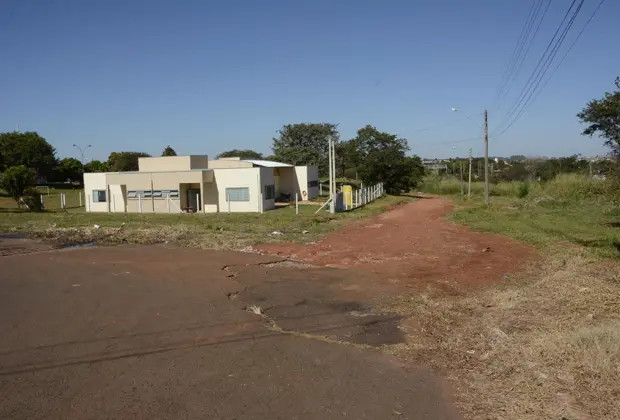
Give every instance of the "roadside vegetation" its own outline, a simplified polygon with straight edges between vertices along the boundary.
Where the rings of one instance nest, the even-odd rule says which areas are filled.
[[[539,258],[519,274],[505,277],[501,284],[476,291],[463,290],[454,284],[454,297],[430,288],[421,294],[397,297],[387,309],[415,318],[420,326],[411,333],[410,344],[391,350],[405,357],[430,364],[445,373],[454,384],[460,405],[469,419],[620,419],[620,402],[618,391],[620,380],[620,261],[620,204],[614,182],[572,174],[559,176],[547,182],[514,182],[493,184],[491,204],[488,208],[482,203],[482,185],[476,182],[473,199],[467,200],[460,196],[460,183],[453,179],[427,178],[422,187],[424,191],[447,195],[455,201],[455,211],[449,218],[477,230],[502,234],[533,244],[539,251]]]
[[[257,243],[278,242],[299,242],[306,243],[315,241],[328,232],[342,226],[349,221],[378,214],[400,204],[410,201],[412,197],[387,195],[363,207],[348,212],[333,214],[326,212],[315,213],[319,206],[313,205],[300,205],[298,216],[292,206],[269,211],[262,214],[254,213],[185,214],[87,213],[82,210],[65,212],[6,212],[0,219],[0,232],[20,233],[53,240],[60,246],[91,242],[106,245],[129,243],[144,244],[168,242],[184,246],[213,249],[242,249]]]

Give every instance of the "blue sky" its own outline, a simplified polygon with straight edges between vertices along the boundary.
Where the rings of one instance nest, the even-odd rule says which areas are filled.
[[[214,154],[232,148],[251,148],[268,154],[273,136],[283,124],[301,122],[338,122],[342,140],[353,137],[358,128],[370,124],[408,139],[413,153],[425,156],[465,156],[470,146],[476,155],[482,153],[482,141],[452,142],[482,135],[482,116],[462,118],[488,108],[492,134],[523,86],[571,1],[554,0],[515,86],[497,111],[492,101],[529,10],[530,0],[439,0],[435,1],[287,0],[167,1],[145,0],[0,0],[0,49],[4,59],[0,71],[0,131],[37,131],[56,147],[59,155],[79,157],[72,144],[87,145],[86,158],[105,159],[111,151],[130,150],[159,154],[168,143],[180,154]],[[514,126],[501,137],[491,137],[491,155],[529,154],[554,155],[606,153],[601,141],[580,136],[580,126],[575,116],[587,101],[613,89],[614,78],[620,74],[620,56],[617,52],[620,39],[620,2],[607,0],[550,83]],[[588,0],[557,58],[562,56],[599,1]],[[450,124],[434,130],[420,130],[440,124]]]

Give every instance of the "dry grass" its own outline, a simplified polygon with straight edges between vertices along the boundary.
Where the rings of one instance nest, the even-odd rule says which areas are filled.
[[[402,296],[385,308],[411,317],[404,324],[410,338],[410,344],[389,349],[402,356],[430,364],[444,372],[454,384],[462,411],[472,419],[620,419],[620,263],[597,260],[582,247],[563,246],[552,250],[547,258],[517,279],[512,279],[501,285],[458,297],[446,298],[431,290],[420,296]]]

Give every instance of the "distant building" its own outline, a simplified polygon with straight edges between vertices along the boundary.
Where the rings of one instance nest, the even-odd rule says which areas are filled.
[[[242,160],[238,158],[226,158],[211,160],[205,155],[193,155],[189,156],[175,156],[139,158],[139,171],[128,172],[84,173],[84,186],[86,193],[86,210],[90,212],[129,212],[133,213],[170,212],[202,212],[206,213],[229,212],[260,212],[275,208],[275,201],[279,196],[292,197],[297,193],[300,200],[312,199],[318,197],[318,168],[311,166],[295,166],[284,163],[259,160]]]

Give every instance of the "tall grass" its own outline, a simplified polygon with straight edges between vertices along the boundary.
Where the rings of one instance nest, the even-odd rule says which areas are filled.
[[[614,189],[611,181],[590,178],[584,175],[572,174],[562,174],[547,182],[527,181],[514,181],[491,184],[489,194],[495,196],[536,199],[541,198],[552,199],[560,201],[578,201],[600,197],[613,197]],[[430,176],[425,178],[420,188],[424,192],[433,194],[454,196],[461,194],[461,181],[452,177],[444,177]],[[472,182],[471,192],[473,197],[482,197],[484,193],[484,182]],[[467,183],[465,183],[463,189],[465,196],[467,193]]]

